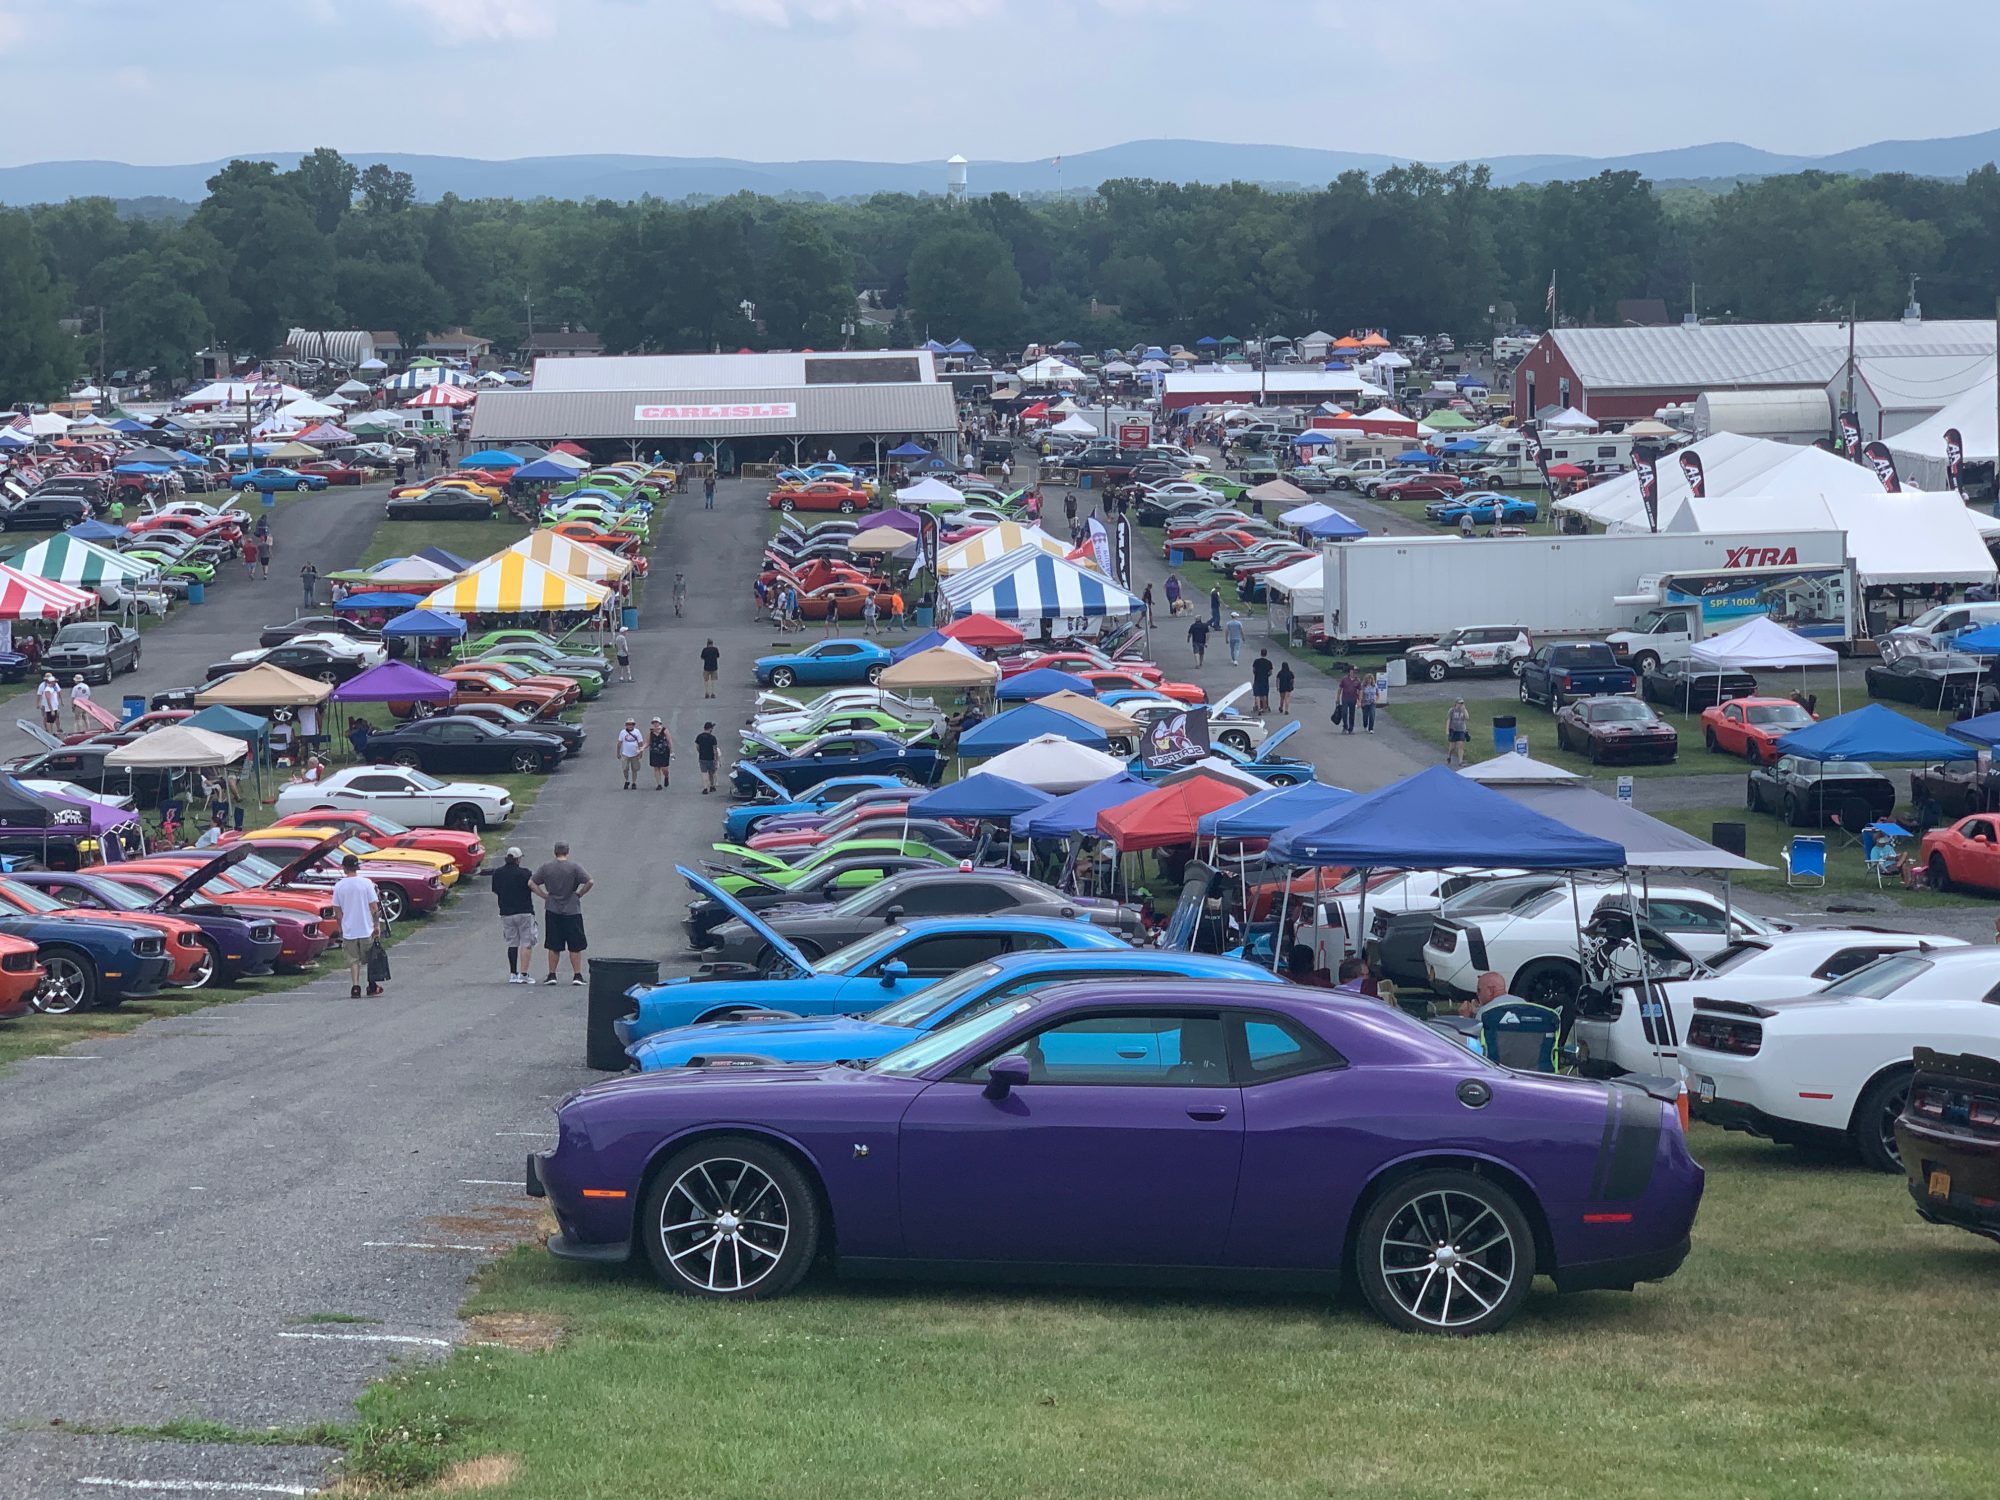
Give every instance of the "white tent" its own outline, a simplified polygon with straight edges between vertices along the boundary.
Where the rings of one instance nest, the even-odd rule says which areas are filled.
[[[1055,735],[1045,735],[988,759],[981,768],[984,772],[1055,795],[1066,794],[1097,783],[1124,770],[1124,763],[1104,751],[1073,743]]]
[[[365,383],[355,379],[349,379],[336,387],[335,393],[344,396],[359,396],[366,395],[371,388]]]
[[[342,408],[308,397],[288,403],[279,409],[277,416],[296,419],[321,419],[339,417],[342,413]]]
[[[1903,482],[1925,490],[1943,491],[1951,488],[1945,433],[1957,432],[1965,463],[1993,464],[2000,455],[2000,418],[1996,418],[1996,393],[1994,380],[1989,377],[1921,422],[1886,441]]]
[[[1793,490],[1784,494],[1713,496],[1687,500],[1663,531],[1688,532],[1843,531],[1862,586],[1922,583],[1993,583],[1997,569],[1971,514],[1957,495],[1907,491],[1890,494],[1876,486],[1875,493],[1841,494]]]
[[[232,764],[246,756],[248,745],[243,740],[196,727],[174,724],[153,730],[128,743],[112,749],[104,758],[106,767],[131,768],[215,767]]]
[[[1705,494],[1711,499],[1742,494],[1779,494],[1795,490],[1880,496],[1883,492],[1872,470],[1822,450],[1731,433],[1717,433],[1665,457],[1657,466],[1658,515],[1663,531],[1692,493],[1680,455],[1693,454],[1701,461]],[[1555,503],[1554,509],[1584,516],[1613,531],[1648,530],[1636,474],[1626,473]],[[1724,529],[1753,530],[1755,524],[1747,521]]]
[[[1800,635],[1765,616],[1758,616],[1731,630],[1695,644],[1691,654],[1694,665],[1709,670],[1721,671],[1760,668],[1802,668],[1838,666],[1840,656],[1833,649]]]
[[[1096,425],[1080,415],[1073,414],[1067,416],[1060,422],[1054,425],[1051,431],[1062,434],[1094,436],[1099,433]]]
[[[1304,526],[1323,519],[1335,513],[1333,508],[1321,502],[1312,501],[1281,513],[1278,519],[1286,525],[1295,526]]]
[[[1029,383],[1080,383],[1085,378],[1081,370],[1053,356],[1049,356],[1020,368],[1017,375],[1021,381]]]
[[[1391,350],[1385,351],[1366,363],[1363,367],[1379,371],[1391,371],[1409,368],[1412,362],[1400,352]]]
[[[68,432],[72,424],[67,418],[52,412],[40,412],[30,415],[28,423],[29,432],[38,437],[47,436],[60,436]]]
[[[1459,774],[1467,779],[1493,786],[1572,783],[1582,779],[1578,774],[1521,754],[1505,752],[1484,761],[1462,767]]]
[[[1537,419],[1538,428],[1543,431],[1560,432],[1595,432],[1599,424],[1592,418],[1574,407],[1565,407],[1548,417]]]
[[[1101,367],[1100,374],[1123,375],[1135,373],[1137,368],[1132,364],[1123,360],[1114,360],[1106,363]]]
[[[422,557],[410,556],[387,562],[369,575],[369,586],[386,589],[402,584],[422,584],[428,591],[457,576],[457,571]]]
[[[920,505],[941,501],[959,501],[964,499],[963,493],[953,486],[935,477],[927,477],[914,484],[898,490],[895,495],[899,502],[909,502]]]
[[[216,381],[182,397],[180,404],[185,406],[208,405],[223,405],[244,406],[246,402],[279,401],[294,401],[307,398],[310,394],[299,387],[277,382]]]
[[[1293,615],[1310,615],[1321,612],[1324,607],[1325,561],[1319,557],[1305,559],[1264,576],[1267,593],[1289,599]]]

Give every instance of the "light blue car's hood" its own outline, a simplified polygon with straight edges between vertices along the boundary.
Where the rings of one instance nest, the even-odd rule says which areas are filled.
[[[656,1033],[632,1044],[626,1050],[642,1071],[684,1066],[693,1058],[719,1054],[763,1056],[782,1063],[815,1064],[853,1058],[872,1059],[905,1044],[917,1034],[908,1028],[878,1024],[856,1017],[811,1020],[722,1023],[682,1027]]]

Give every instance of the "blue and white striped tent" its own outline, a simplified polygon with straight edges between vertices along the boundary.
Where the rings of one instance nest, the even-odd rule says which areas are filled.
[[[1022,547],[956,577],[947,577],[942,584],[943,599],[954,619],[980,612],[1002,620],[1120,617],[1144,612],[1142,599],[1098,574],[1033,547]]]
[[[428,388],[439,385],[471,386],[474,378],[461,371],[444,367],[418,367],[383,380],[380,386],[390,390],[411,390]]]

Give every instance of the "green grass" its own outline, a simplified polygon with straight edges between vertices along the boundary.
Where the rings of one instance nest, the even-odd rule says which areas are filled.
[[[328,1423],[243,1429],[219,1422],[194,1418],[178,1418],[163,1423],[110,1425],[66,1422],[57,1424],[64,1433],[72,1435],[110,1436],[212,1445],[253,1446],[308,1446],[345,1447],[357,1440],[357,1430],[347,1425]]]
[[[531,528],[510,516],[503,508],[492,521],[459,521],[437,520],[380,522],[355,567],[366,567],[393,558],[408,556],[428,546],[440,547],[459,556],[477,560],[512,544],[528,534]]]
[[[1786,889],[1782,853],[1795,835],[1823,833],[1827,836],[1827,879],[1824,890],[1831,895],[1868,896],[1896,906],[1915,908],[1991,908],[1990,897],[1906,890],[1891,881],[1878,889],[1876,877],[1864,867],[1859,846],[1846,844],[1837,829],[1793,829],[1772,813],[1750,812],[1742,803],[1685,809],[1645,809],[1641,798],[1640,806],[1657,818],[1707,841],[1716,822],[1740,822],[1746,825],[1746,856],[1773,867],[1771,873],[1735,875],[1732,883],[1738,889],[1779,893]],[[1907,852],[1914,853],[1915,839],[1904,844]],[[1807,886],[1794,889],[1817,892],[1821,887]]]
[[[1515,1496],[1681,1500],[1691,1494],[1857,1497],[1987,1495],[1992,1485],[1991,1393],[2000,1377],[2000,1341],[1990,1335],[1994,1248],[1916,1219],[1900,1180],[1699,1128],[1694,1147],[1711,1172],[1693,1257],[1673,1280],[1628,1294],[1534,1295],[1510,1331],[1463,1343],[1391,1333],[1349,1301],[1193,1294],[863,1287],[818,1280],[785,1301],[728,1307],[672,1297],[639,1273],[566,1266],[529,1247],[489,1268],[467,1313],[553,1317],[567,1336],[549,1353],[463,1348],[441,1368],[416,1369],[372,1388],[360,1404],[369,1431],[415,1435],[388,1455],[404,1480],[483,1454],[519,1461],[494,1498],[607,1494],[812,1495],[818,1500],[973,1500],[991,1496],[1270,1500],[1304,1497]],[[387,1477],[358,1444],[347,1467],[358,1484]]]

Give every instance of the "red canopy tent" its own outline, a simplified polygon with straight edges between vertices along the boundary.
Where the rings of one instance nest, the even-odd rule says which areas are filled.
[[[576,443],[566,440],[553,444],[550,451],[555,452],[562,452],[574,457],[585,458],[589,456],[588,451]]]
[[[1018,414],[1022,420],[1036,420],[1046,418],[1050,413],[1048,401],[1038,401]]]
[[[1120,853],[1195,843],[1197,820],[1203,815],[1244,799],[1250,792],[1244,787],[1198,770],[1188,776],[1099,813],[1096,825],[1099,834],[1109,838]]]
[[[436,385],[423,391],[415,397],[402,403],[403,408],[458,407],[471,404],[477,399],[475,393],[458,386],[446,385]]]
[[[940,633],[967,646],[993,648],[1021,645],[1025,640],[1024,633],[1014,626],[985,614],[975,613],[940,627]]]
[[[59,620],[95,611],[101,601],[95,592],[77,589],[57,581],[26,573],[6,565],[0,565],[0,621]]]
[[[1580,479],[1586,477],[1586,471],[1576,465],[1564,462],[1550,466],[1547,472],[1550,478],[1571,479]]]

